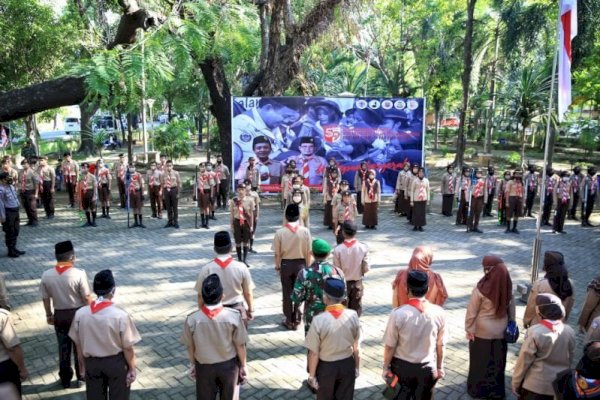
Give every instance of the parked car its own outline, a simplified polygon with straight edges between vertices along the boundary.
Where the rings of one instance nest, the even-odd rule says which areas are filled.
[[[79,118],[71,117],[66,117],[64,121],[64,129],[66,133],[67,134],[71,133],[80,132],[81,130],[81,125],[80,120]]]

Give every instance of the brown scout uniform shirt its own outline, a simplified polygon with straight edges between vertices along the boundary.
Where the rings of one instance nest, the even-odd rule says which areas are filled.
[[[100,185],[105,184],[109,184],[111,179],[111,177],[110,170],[104,166],[98,170],[97,174],[98,184]]]
[[[600,316],[594,319],[591,323],[589,328],[586,333],[585,342],[588,343],[591,341],[600,341]]]
[[[62,162],[62,166],[63,174],[65,182],[67,182],[75,184],[77,179],[77,175],[79,174],[79,166],[75,161],[71,160],[70,162],[66,160]]]
[[[456,186],[454,185],[455,179],[453,175],[447,172],[446,171],[443,175],[441,185],[441,189],[442,195],[450,194],[454,194],[456,191]],[[449,186],[451,181],[453,183],[453,187],[451,189]]]
[[[51,181],[55,180],[55,170],[47,165],[39,169],[39,176],[41,181],[51,182]]]
[[[84,191],[91,190],[95,190],[97,182],[96,177],[92,174],[88,172],[88,173],[82,176],[80,183],[80,190]]]
[[[125,349],[130,348],[141,340],[139,333],[131,317],[123,310],[113,304],[93,314],[91,311],[91,306],[86,306],[79,309],[76,313],[69,332],[69,336],[81,351],[84,357],[105,357],[117,355]]]
[[[0,308],[0,362],[4,362],[10,358],[9,354],[8,349],[11,349],[20,344],[20,342],[16,334],[12,321],[10,312],[6,310]]]
[[[343,224],[346,219],[346,208],[350,209],[349,210],[349,216],[348,220],[355,222],[358,216],[357,208],[356,203],[352,201],[347,205],[340,201],[333,209],[333,221],[332,221],[334,225],[339,224]]]
[[[549,283],[548,279],[543,279],[534,283],[529,298],[523,318],[523,323],[525,327],[529,327],[538,323],[540,319],[536,312],[535,298],[539,294],[548,293],[556,295]],[[562,303],[565,309],[565,316],[564,321],[567,321],[574,304],[574,295],[562,301]]]
[[[360,242],[355,239],[349,242],[347,241],[335,247],[333,251],[333,266],[342,270],[345,276],[346,282],[361,280],[364,274],[370,270],[368,248],[366,244]]]
[[[243,217],[250,226],[253,224],[254,212],[256,205],[252,196],[246,195],[241,201],[244,213]],[[240,211],[237,205],[235,200],[240,200],[236,197],[230,201],[230,214],[231,224],[232,226],[235,219],[240,219]]]
[[[157,168],[153,171],[150,169],[147,171],[146,178],[147,183],[150,188],[161,185],[161,176],[162,174],[158,168]]]
[[[160,178],[161,186],[165,189],[175,188],[179,189],[181,186],[181,181],[179,173],[173,169],[170,173],[165,168],[164,172],[161,174]]]
[[[353,310],[345,309],[341,315],[336,319],[330,312],[325,311],[315,316],[312,321],[310,328],[305,339],[305,347],[315,353],[319,354],[319,360],[330,362],[342,360],[346,359],[352,356],[354,343],[360,339],[360,325],[357,313]]]
[[[181,342],[188,347],[193,345],[195,358],[199,364],[214,364],[224,362],[233,359],[237,354],[235,345],[245,345],[249,340],[247,332],[239,311],[230,308],[224,307],[212,320],[200,310],[194,312],[187,317],[184,326]]]
[[[370,198],[369,193],[369,178],[364,183],[362,190],[361,197],[361,201],[366,204],[367,203],[377,203],[380,201],[381,191],[381,186],[380,182],[376,179],[373,180],[372,185],[374,185],[373,189],[374,195],[373,199]]]
[[[244,263],[233,260],[224,268],[220,266],[213,260],[201,268],[196,281],[195,290],[201,295],[203,282],[210,274],[217,274],[222,283],[223,289],[223,296],[222,303],[225,305],[233,305],[244,301],[243,294],[251,292],[255,287],[249,270]],[[232,257],[228,255],[225,257],[221,256],[217,256],[222,262]]]
[[[113,166],[113,171],[117,179],[123,181],[121,182],[125,182],[125,178],[127,167],[127,163],[125,162],[117,161]]]
[[[304,259],[309,266],[312,242],[310,231],[306,227],[300,226],[296,223],[290,223],[290,225],[297,226],[297,230],[295,233],[285,226],[277,230],[274,237],[272,248],[275,253],[280,256],[282,260]]]
[[[36,173],[31,167],[27,171],[23,170],[19,178],[18,187],[21,192],[27,191],[31,191],[35,190],[39,182],[39,178]]]
[[[600,316],[600,295],[596,291],[588,288],[586,298],[582,307],[581,313],[577,324],[587,330],[590,326],[593,320]]]
[[[73,267],[70,267],[61,274],[54,268],[46,270],[42,276],[40,286],[40,294],[43,299],[52,299],[54,310],[63,310],[79,308],[87,304],[86,297],[90,294],[90,290],[85,270]]]
[[[411,202],[420,201],[424,201],[428,202],[430,198],[430,190],[429,181],[427,178],[419,179],[417,178],[413,180],[410,194]]]
[[[511,295],[511,301],[508,308],[508,314],[499,319],[495,314],[495,308],[491,300],[484,296],[476,286],[473,290],[467,309],[465,320],[465,331],[474,334],[477,338],[486,339],[503,339],[507,324],[509,320],[515,321],[515,306],[514,299]]]

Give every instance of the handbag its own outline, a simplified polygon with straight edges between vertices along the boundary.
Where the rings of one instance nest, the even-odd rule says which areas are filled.
[[[519,333],[519,328],[516,322],[517,321],[508,321],[508,323],[504,333],[504,339],[505,339],[507,343],[511,344],[516,343],[519,337],[520,331]]]
[[[386,375],[386,380],[385,378],[386,385],[382,393],[383,397],[391,400],[396,398],[400,393],[402,389],[402,385],[399,382],[398,376],[394,374],[389,370]]]

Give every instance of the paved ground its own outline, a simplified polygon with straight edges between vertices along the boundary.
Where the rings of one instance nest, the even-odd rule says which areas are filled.
[[[73,239],[77,253],[77,265],[86,269],[90,278],[100,269],[111,268],[115,273],[117,283],[116,302],[133,315],[143,339],[137,348],[139,374],[131,396],[135,399],[179,399],[194,398],[194,382],[185,374],[188,367],[184,348],[179,342],[184,316],[194,310],[196,297],[193,286],[199,267],[211,258],[212,236],[216,230],[227,228],[228,216],[221,212],[210,230],[193,230],[193,205],[183,199],[179,231],[162,229],[164,221],[145,219],[148,229],[126,229],[125,213],[116,209],[112,221],[100,220],[98,228],[79,228],[77,212],[60,208],[54,221],[43,220],[38,228],[22,227],[19,248],[27,250],[27,255],[18,259],[0,258],[0,268],[6,275],[17,327],[31,376],[24,386],[25,399],[84,399],[83,389],[61,390],[57,384],[57,354],[53,329],[45,324],[44,312],[38,293],[39,278],[44,270],[53,266],[53,246],[56,241]],[[535,221],[527,218],[520,225],[521,235],[506,235],[493,219],[485,219],[482,224],[483,235],[466,234],[463,227],[455,227],[452,219],[430,214],[426,232],[413,235],[405,221],[392,214],[389,203],[380,210],[380,224],[377,231],[359,231],[359,238],[370,245],[373,269],[365,281],[364,315],[361,320],[364,333],[361,375],[357,382],[356,399],[381,399],[382,334],[391,308],[391,283],[398,269],[406,265],[414,247],[423,243],[435,247],[434,268],[442,274],[450,295],[447,307],[452,334],[447,349],[446,366],[447,376],[438,386],[441,399],[466,399],[465,384],[468,367],[468,354],[463,328],[465,309],[471,291],[481,274],[480,262],[483,255],[491,252],[501,255],[509,267],[515,284],[528,282]],[[251,324],[249,351],[250,382],[242,390],[243,399],[311,399],[311,394],[301,383],[306,378],[302,328],[295,332],[285,331],[278,325],[281,319],[280,284],[273,270],[271,244],[273,233],[282,221],[278,206],[273,204],[262,212],[256,246],[259,254],[250,256],[251,271],[256,283],[256,320]],[[571,324],[577,319],[587,282],[598,273],[597,260],[600,255],[600,229],[583,229],[569,220],[566,235],[543,234],[543,250],[551,249],[563,251],[577,288],[577,298]],[[315,210],[311,218],[313,235],[333,241],[333,234],[322,227],[322,211]],[[510,345],[507,383],[519,345]],[[518,316],[524,311],[521,303]],[[597,214],[594,223],[600,222]]]

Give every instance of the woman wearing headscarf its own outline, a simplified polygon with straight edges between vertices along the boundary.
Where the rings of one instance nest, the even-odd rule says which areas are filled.
[[[467,310],[465,321],[466,336],[469,341],[469,371],[467,383],[468,394],[474,398],[505,399],[505,372],[507,352],[507,344],[504,338],[504,333],[509,320],[515,320],[515,306],[512,291],[512,281],[507,268],[502,259],[494,255],[486,255],[482,261],[484,275],[473,290]]]
[[[417,246],[414,250],[407,269],[399,270],[393,283],[393,300],[392,298],[393,307],[395,308],[408,303],[408,292],[407,279],[409,270],[419,270],[425,272],[428,276],[429,288],[425,298],[430,302],[437,305],[442,306],[449,297],[441,276],[431,270],[431,265],[433,261],[433,252],[430,246]]]
[[[559,297],[548,293],[538,294],[534,299],[537,313],[541,321],[528,329],[515,366],[512,379],[512,392],[517,395],[519,400],[554,400],[553,381],[558,373],[569,368],[573,360],[576,343],[574,330],[562,322],[565,316],[565,310]]]
[[[598,276],[588,285],[586,298],[578,321],[578,325],[582,331],[586,331],[588,336],[588,340],[600,340],[600,276]]]
[[[378,224],[378,206],[381,199],[381,184],[376,178],[376,171],[372,169],[369,170],[367,180],[363,183],[361,196],[361,200],[364,206],[364,209],[362,222],[366,229],[375,229]]]
[[[600,399],[600,341],[594,341],[587,344],[584,348],[583,355],[577,366],[574,370],[569,369],[559,373],[553,383],[556,398],[559,400],[584,399]]]
[[[539,322],[539,318],[535,311],[535,300],[537,294],[546,293],[554,294],[560,298],[565,310],[565,321],[567,320],[574,304],[574,292],[572,284],[568,276],[568,272],[564,263],[564,257],[562,253],[555,251],[547,251],[544,255],[543,269],[546,277],[534,283],[528,301],[523,319],[523,325],[527,328]]]

